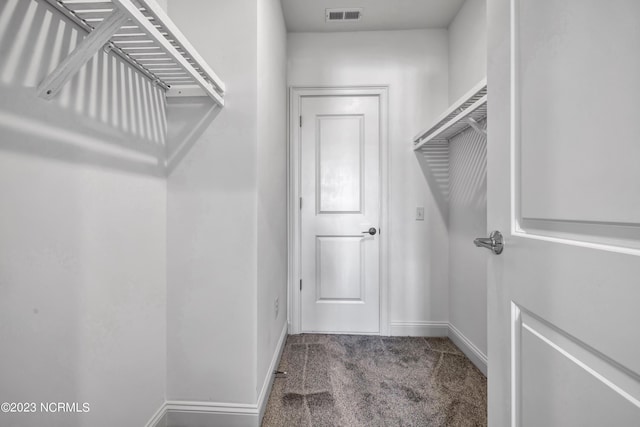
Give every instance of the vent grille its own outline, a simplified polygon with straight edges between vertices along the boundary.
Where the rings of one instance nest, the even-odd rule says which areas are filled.
[[[326,22],[355,22],[361,20],[362,14],[362,8],[355,8],[353,9],[326,9],[325,18],[326,16]]]
[[[359,20],[360,18],[360,11],[346,11],[344,14],[344,20]]]

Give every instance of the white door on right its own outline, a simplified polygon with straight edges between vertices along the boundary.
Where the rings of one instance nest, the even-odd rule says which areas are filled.
[[[623,427],[640,426],[640,0],[488,0],[488,84],[489,92],[488,149],[488,231],[501,230],[507,244],[500,256],[487,251],[489,262],[489,349],[489,424],[494,427],[513,426],[544,427]]]

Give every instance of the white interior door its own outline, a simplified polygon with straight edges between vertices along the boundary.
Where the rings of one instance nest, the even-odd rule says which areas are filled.
[[[491,426],[640,426],[640,416],[640,176],[640,2],[636,0],[488,0],[489,30],[488,228],[503,232],[506,242],[502,255],[487,254],[489,260],[489,370],[489,420]]]
[[[379,98],[374,96],[323,96],[302,98],[300,107],[301,117],[300,141],[301,207],[301,316],[303,332],[365,333],[378,333],[380,308],[379,277],[380,154]]]

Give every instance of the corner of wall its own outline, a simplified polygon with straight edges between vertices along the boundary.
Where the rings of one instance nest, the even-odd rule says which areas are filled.
[[[449,333],[448,335],[451,340],[486,377],[487,375],[487,370],[488,360],[486,355],[452,324],[450,322],[449,327]]]
[[[451,324],[451,337],[478,367],[486,366],[486,358],[482,351],[486,346],[486,277],[485,258],[472,247],[473,238],[486,234],[486,140],[467,130],[449,142],[449,205],[448,220],[449,242],[449,320]],[[466,0],[449,26],[449,104],[456,101],[486,76],[487,52],[487,33],[486,0]]]
[[[448,28],[449,58],[449,104],[453,103],[474,85],[486,77],[487,33],[486,0],[465,0],[462,6]]]
[[[286,107],[287,103],[286,82],[286,31],[282,7],[279,0],[265,0],[257,2],[257,72],[255,76],[257,84],[257,153],[257,213],[256,217],[257,237],[257,318],[256,398],[260,401],[264,388],[263,378],[270,378],[271,372],[269,365],[274,351],[278,348],[281,332],[287,325],[287,210],[287,154]]]
[[[268,399],[275,377],[273,373],[278,367],[287,338],[287,329],[286,324],[281,332],[277,345],[270,362],[268,373],[264,379],[256,404],[240,404],[220,403],[205,401],[183,401],[177,400],[165,402],[162,406],[146,425],[146,427],[190,427],[194,426],[229,427],[260,427],[265,411]]]

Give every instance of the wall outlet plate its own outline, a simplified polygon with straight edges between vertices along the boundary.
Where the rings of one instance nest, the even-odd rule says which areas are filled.
[[[417,207],[416,210],[416,220],[419,221],[424,221],[424,207]]]

